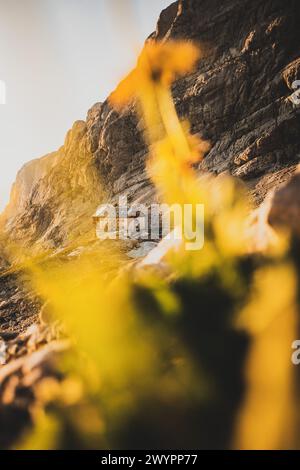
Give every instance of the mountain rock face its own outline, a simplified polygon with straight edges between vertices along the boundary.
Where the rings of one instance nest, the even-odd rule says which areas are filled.
[[[292,99],[294,81],[300,80],[300,43],[299,38],[300,0],[178,0],[162,12],[152,39],[187,39],[200,43],[206,50],[205,58],[200,61],[194,73],[176,82],[173,88],[174,99],[180,116],[189,119],[193,133],[198,133],[211,142],[211,149],[199,167],[199,173],[208,172],[215,174],[229,173],[245,181],[255,203],[259,205],[270,191],[276,190],[273,198],[268,220],[274,226],[288,225],[299,232],[300,202],[299,198],[300,174],[296,170],[300,160],[299,109]],[[41,303],[24,283],[24,278],[10,269],[4,255],[7,238],[22,250],[63,252],[66,247],[71,255],[82,243],[95,239],[92,217],[100,202],[114,201],[118,196],[127,194],[129,201],[151,202],[157,197],[144,167],[148,151],[143,139],[143,125],[135,111],[134,103],[118,114],[107,101],[94,105],[88,112],[86,121],[76,121],[67,135],[64,144],[59,150],[26,164],[19,172],[12,190],[10,202],[1,216],[0,263],[2,270],[0,278],[0,362],[4,351],[8,362],[0,371],[0,447],[8,447],[30,421],[30,409],[34,397],[33,388],[41,377],[56,375],[51,363],[53,356],[66,348],[65,343],[57,340],[62,336],[52,325],[43,324]]]
[[[10,202],[2,215],[2,221],[5,225],[5,230],[9,235],[10,239],[18,244],[30,247],[38,246],[43,249],[54,249],[66,245],[92,229],[92,221],[90,215],[100,198],[101,187],[99,173],[96,166],[93,155],[90,150],[90,137],[88,133],[88,127],[93,119],[93,111],[88,116],[87,122],[77,121],[67,135],[64,144],[59,150],[40,159],[32,161],[24,166],[18,174],[12,189]]]
[[[199,133],[213,145],[198,169],[218,174],[227,172],[246,181],[256,203],[262,202],[267,192],[287,180],[295,170],[300,159],[300,140],[298,134],[300,119],[299,110],[292,100],[293,82],[300,78],[300,43],[298,34],[300,19],[300,3],[296,0],[178,0],[162,12],[152,39],[189,39],[204,45],[206,54],[193,74],[176,82],[173,88],[174,97],[179,114],[190,119],[193,133]],[[19,172],[12,191],[11,200],[2,217],[4,232],[12,239],[25,246],[37,243],[44,248],[61,248],[92,229],[91,218],[99,202],[127,194],[131,202],[142,196],[151,201],[155,194],[145,171],[146,148],[142,135],[142,124],[137,117],[134,104],[118,114],[107,102],[95,104],[88,113],[86,122],[76,122],[66,138],[64,145],[58,151],[27,164]]]

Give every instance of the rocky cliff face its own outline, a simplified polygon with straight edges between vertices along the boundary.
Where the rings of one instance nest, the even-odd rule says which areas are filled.
[[[290,99],[294,80],[300,79],[300,42],[298,38],[298,26],[300,22],[300,0],[179,0],[162,12],[152,39],[183,38],[206,44],[207,54],[194,73],[174,85],[173,92],[179,114],[190,119],[193,133],[201,133],[213,146],[199,167],[199,173],[208,171],[217,174],[228,172],[245,181],[258,205],[262,202],[270,189],[282,186],[275,194],[268,220],[275,225],[289,225],[299,233],[298,223],[300,211],[299,190],[300,178],[298,172],[291,178],[300,160],[299,110]],[[77,121],[67,135],[64,144],[59,150],[27,164],[20,171],[12,190],[10,202],[1,217],[2,233],[19,246],[39,250],[51,249],[57,252],[68,246],[79,245],[83,239],[94,239],[92,215],[100,202],[126,194],[132,202],[141,197],[150,202],[156,195],[144,169],[148,151],[142,137],[142,125],[137,116],[134,104],[118,114],[107,102],[95,104],[88,113],[86,121]],[[65,343],[52,341],[60,337],[60,332],[42,320],[45,310],[17,273],[7,270],[0,278],[0,358],[4,346],[9,363],[0,372],[0,448],[9,446],[30,420],[29,409],[34,399],[33,388],[40,378],[53,375],[51,356],[65,349]],[[5,247],[0,246],[0,266],[6,263],[2,256]]]
[[[298,2],[277,0],[273,1],[235,1],[229,0],[222,2],[189,0],[178,4],[178,13],[167,34],[175,38],[185,37],[207,44],[209,48],[207,59],[200,64],[196,73],[176,85],[174,91],[180,113],[188,116],[192,123],[194,132],[202,132],[212,143],[212,148],[201,167],[217,174],[227,171],[247,181],[259,203],[265,197],[266,190],[285,179],[300,157],[298,132],[299,124],[299,113],[289,98],[293,91],[291,83],[299,77],[299,62],[300,47],[297,32],[300,15],[300,6]]]
[[[173,91],[178,112],[190,120],[193,133],[200,133],[212,143],[212,148],[198,169],[218,174],[228,172],[246,181],[255,199],[260,204],[268,190],[283,182],[293,173],[300,158],[299,111],[291,100],[293,81],[300,78],[300,43],[298,37],[298,26],[300,22],[300,3],[295,0],[180,0],[162,12],[155,32],[150,36],[157,39],[189,39],[206,45],[207,54],[193,74],[175,84]],[[26,165],[21,170],[13,187],[11,200],[2,217],[5,232],[13,239],[28,246],[38,241],[41,247],[54,248],[65,246],[71,240],[91,230],[91,215],[103,198],[104,190],[110,199],[126,192],[132,201],[143,194],[150,200],[153,196],[153,190],[145,172],[146,149],[134,105],[119,114],[105,102],[96,104],[88,113],[86,122],[76,122],[66,138],[64,146],[56,152]]]
[[[87,122],[77,121],[67,135],[63,146],[57,151],[42,158],[26,164],[19,172],[11,193],[11,199],[2,216],[2,222],[10,239],[21,245],[46,249],[59,249],[82,235],[87,235],[92,229],[91,213],[101,198],[101,184],[100,177],[91,148],[89,129],[92,125],[97,106],[88,114]]]

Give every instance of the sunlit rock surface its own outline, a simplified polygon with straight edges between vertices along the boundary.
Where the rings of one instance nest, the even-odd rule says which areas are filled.
[[[203,0],[184,0],[174,3],[162,13],[152,38],[190,39],[205,45],[206,58],[200,62],[196,72],[174,84],[174,95],[177,108],[181,116],[187,117],[192,122],[192,132],[201,134],[213,144],[200,168],[218,174],[226,171],[246,181],[256,202],[260,204],[268,191],[289,178],[300,159],[299,122],[299,111],[290,99],[293,81],[300,78],[300,47],[298,37],[298,27],[300,20],[300,6],[298,1],[226,0],[222,2]],[[136,115],[134,105],[119,113],[112,110],[107,101],[93,106],[88,113],[86,122],[76,122],[66,138],[65,144],[57,151],[25,165],[19,173],[12,191],[11,200],[5,211],[2,223],[9,237],[25,245],[37,244],[50,249],[64,246],[91,230],[90,220],[94,211],[103,198],[110,199],[126,193],[131,202],[151,188],[145,169],[147,150],[142,137],[142,125]],[[149,202],[154,195],[149,191]]]
[[[299,173],[285,186],[295,172],[300,159],[299,110],[291,99],[294,81],[300,78],[300,44],[299,40],[300,0],[179,0],[162,12],[155,32],[150,36],[155,39],[190,39],[203,45],[206,55],[193,74],[177,82],[172,89],[179,115],[190,120],[193,133],[199,133],[211,142],[212,147],[199,167],[199,172],[229,173],[245,181],[256,203],[260,205],[270,192],[276,190],[269,213],[257,214],[261,237],[259,247],[264,246],[267,220],[274,226],[282,224],[299,227]],[[119,114],[107,102],[94,104],[84,121],[75,122],[62,147],[46,156],[28,163],[20,170],[12,189],[10,202],[1,217],[0,264],[5,272],[0,279],[0,362],[7,361],[7,365],[1,365],[0,382],[0,433],[0,446],[8,446],[30,419],[28,411],[34,396],[35,383],[45,374],[56,375],[49,365],[55,355],[66,347],[52,327],[42,327],[39,314],[42,305],[27,288],[17,274],[8,271],[9,267],[4,255],[8,242],[26,252],[28,248],[35,253],[46,252],[61,254],[68,247],[66,258],[78,257],[88,244],[96,240],[92,217],[100,203],[114,201],[121,195],[127,195],[129,203],[136,201],[150,203],[156,200],[156,195],[145,170],[147,151],[142,135],[143,126],[136,114],[134,103]],[[149,244],[129,248],[133,257],[146,256],[140,265],[160,263],[169,246],[162,243],[148,254]],[[33,373],[26,376],[25,370]]]

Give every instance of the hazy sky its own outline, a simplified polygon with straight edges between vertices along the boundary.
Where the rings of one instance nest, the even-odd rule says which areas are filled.
[[[25,162],[55,150],[63,144],[65,133],[76,119],[85,119],[87,111],[94,103],[105,99],[125,73],[134,65],[136,54],[146,37],[155,29],[156,21],[161,10],[170,4],[172,0],[0,0],[0,79],[6,82],[6,105],[0,104],[0,209],[4,206],[8,200],[10,188],[17,172]]]

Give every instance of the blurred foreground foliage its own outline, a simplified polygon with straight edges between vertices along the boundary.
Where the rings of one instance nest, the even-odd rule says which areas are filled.
[[[198,178],[193,166],[209,151],[209,143],[190,134],[188,123],[179,121],[170,90],[173,79],[190,71],[201,57],[201,51],[192,44],[184,42],[150,43],[146,44],[135,69],[119,86],[109,99],[116,108],[126,106],[129,100],[136,98],[146,127],[145,135],[150,151],[148,170],[162,201],[169,203],[189,204],[203,203],[205,207],[205,244],[200,251],[187,251],[184,242],[175,249],[170,249],[163,261],[155,266],[125,267],[116,248],[103,246],[97,252],[87,253],[67,263],[51,262],[30,266],[32,283],[40,296],[48,301],[55,315],[63,320],[73,341],[72,351],[66,355],[60,365],[63,377],[60,383],[48,378],[40,383],[34,408],[35,426],[18,445],[23,448],[91,448],[126,449],[149,448],[156,449],[179,448],[278,448],[297,446],[294,428],[297,414],[294,408],[294,370],[290,359],[292,341],[297,338],[297,314],[299,298],[299,271],[293,260],[298,258],[284,239],[270,240],[264,253],[254,253],[249,248],[249,234],[246,229],[250,205],[244,190],[232,178]]]

